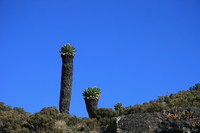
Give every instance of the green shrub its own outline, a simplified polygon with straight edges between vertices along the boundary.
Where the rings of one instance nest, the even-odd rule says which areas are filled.
[[[63,113],[58,113],[56,119],[57,120],[61,120],[66,119],[71,115]]]
[[[117,102],[119,103],[116,103],[116,105],[114,105],[115,110],[118,111],[124,108],[123,107],[123,106],[121,102]]]
[[[13,108],[9,105],[4,105],[5,103],[4,102],[0,102],[0,111],[11,111],[12,109]]]
[[[68,119],[66,119],[66,124],[69,126],[73,126],[78,124],[82,122],[81,121],[78,117],[74,115],[75,116],[68,117]]]
[[[164,96],[160,96],[158,99],[150,101],[151,102],[146,102],[141,105],[142,104],[137,104],[133,106],[123,108],[122,114],[125,114],[144,113],[159,112],[163,110],[168,110],[176,108],[193,107],[200,107],[200,83],[196,83],[194,87],[190,87],[190,90],[183,91],[185,90],[180,91],[177,93],[173,93],[169,95]]]
[[[95,110],[95,115],[98,120],[103,119],[115,117],[117,116],[117,112],[113,110],[111,109],[113,108],[99,108]]]
[[[117,111],[112,110],[112,108],[100,108],[96,110],[95,111],[95,116],[100,124],[102,129],[103,130],[107,130],[107,128],[115,119],[118,115]]]
[[[58,114],[58,108],[57,110],[56,106],[52,106],[54,107],[46,107],[42,108],[42,109],[39,113],[46,116],[50,117],[54,119],[56,119]]]
[[[35,113],[31,115],[31,117],[30,115],[26,121],[26,123],[24,123],[24,127],[25,127],[32,131],[38,132],[42,132],[53,131],[55,123],[55,119],[53,119],[50,117],[44,116],[46,115],[42,115],[39,113]]]
[[[96,118],[91,118],[93,119],[88,119],[86,122],[86,129],[85,127],[84,131],[92,131],[96,129],[97,127],[98,129],[99,124]]]
[[[196,83],[195,86],[192,86],[188,89],[191,90],[200,90],[200,83]]]
[[[141,104],[135,104],[134,106],[124,107],[123,112],[124,115],[138,113],[144,113],[145,111],[145,106]],[[147,104],[149,103],[144,103]]]
[[[19,114],[19,112],[15,110],[10,110],[9,108],[9,111],[0,111],[0,131],[2,131],[4,133],[12,133],[12,132],[14,133],[29,132],[29,129],[24,127],[23,128],[23,123],[28,116],[30,114],[25,113],[27,112],[22,113],[21,111]],[[9,106],[5,105],[7,109],[7,107]]]
[[[24,109],[25,108],[14,107],[13,110],[16,111],[18,112],[16,113],[22,114],[26,113]]]
[[[55,128],[55,123],[56,119],[59,115],[58,110],[56,107],[57,106],[52,106],[54,107],[45,107],[40,110],[42,111],[33,114],[28,117],[23,126],[27,128],[31,131],[36,132],[41,132],[39,133],[45,132],[43,133],[50,132],[48,133],[53,132],[51,133],[58,132],[62,132],[62,129],[59,129]]]

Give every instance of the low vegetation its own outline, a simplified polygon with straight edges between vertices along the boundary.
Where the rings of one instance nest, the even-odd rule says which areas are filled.
[[[39,112],[32,114],[26,111],[22,108],[15,107],[13,108],[0,101],[0,129],[1,133],[60,133],[110,133],[109,129],[112,122],[114,122],[117,116],[131,114],[136,113],[140,113],[159,112],[163,110],[168,110],[176,108],[191,107],[200,107],[200,84],[196,84],[194,87],[190,87],[190,89],[185,91],[180,91],[177,93],[173,93],[169,95],[163,96],[159,96],[159,98],[155,100],[141,104],[137,104],[133,106],[123,107],[122,103],[117,103],[114,105],[115,111],[111,108],[99,108],[95,110],[95,117],[93,118],[80,117],[76,116],[72,116],[69,114],[59,113],[58,109],[55,106],[51,107],[45,107]]]

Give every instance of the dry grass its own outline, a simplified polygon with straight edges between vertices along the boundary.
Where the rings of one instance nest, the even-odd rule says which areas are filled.
[[[66,126],[67,128],[66,123],[64,120],[59,120],[55,122],[55,128],[57,128],[65,130],[67,129]]]

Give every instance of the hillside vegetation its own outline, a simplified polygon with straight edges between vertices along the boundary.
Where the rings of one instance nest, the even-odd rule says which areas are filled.
[[[164,96],[160,96],[158,99],[143,103],[144,104],[137,104],[133,106],[123,107],[122,103],[118,103],[114,105],[115,109],[109,108],[98,108],[95,112],[95,118],[88,118],[84,117],[72,116],[69,114],[59,113],[58,109],[55,106],[51,107],[45,107],[39,112],[33,114],[26,112],[23,108],[13,107],[13,108],[9,105],[5,105],[5,102],[0,102],[0,133],[109,133],[110,124],[115,121],[116,116],[131,114],[136,113],[140,113],[159,112],[163,110],[168,110],[177,108],[192,107],[200,107],[200,84],[196,84],[188,90],[184,91],[184,90]]]

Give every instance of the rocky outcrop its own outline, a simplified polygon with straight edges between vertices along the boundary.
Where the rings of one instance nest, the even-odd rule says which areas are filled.
[[[192,108],[175,109],[173,110],[160,112],[156,113],[152,113],[134,114],[120,116],[116,118],[116,123],[111,127],[115,127],[115,129],[116,133],[200,133],[200,108],[198,107],[190,107]]]

